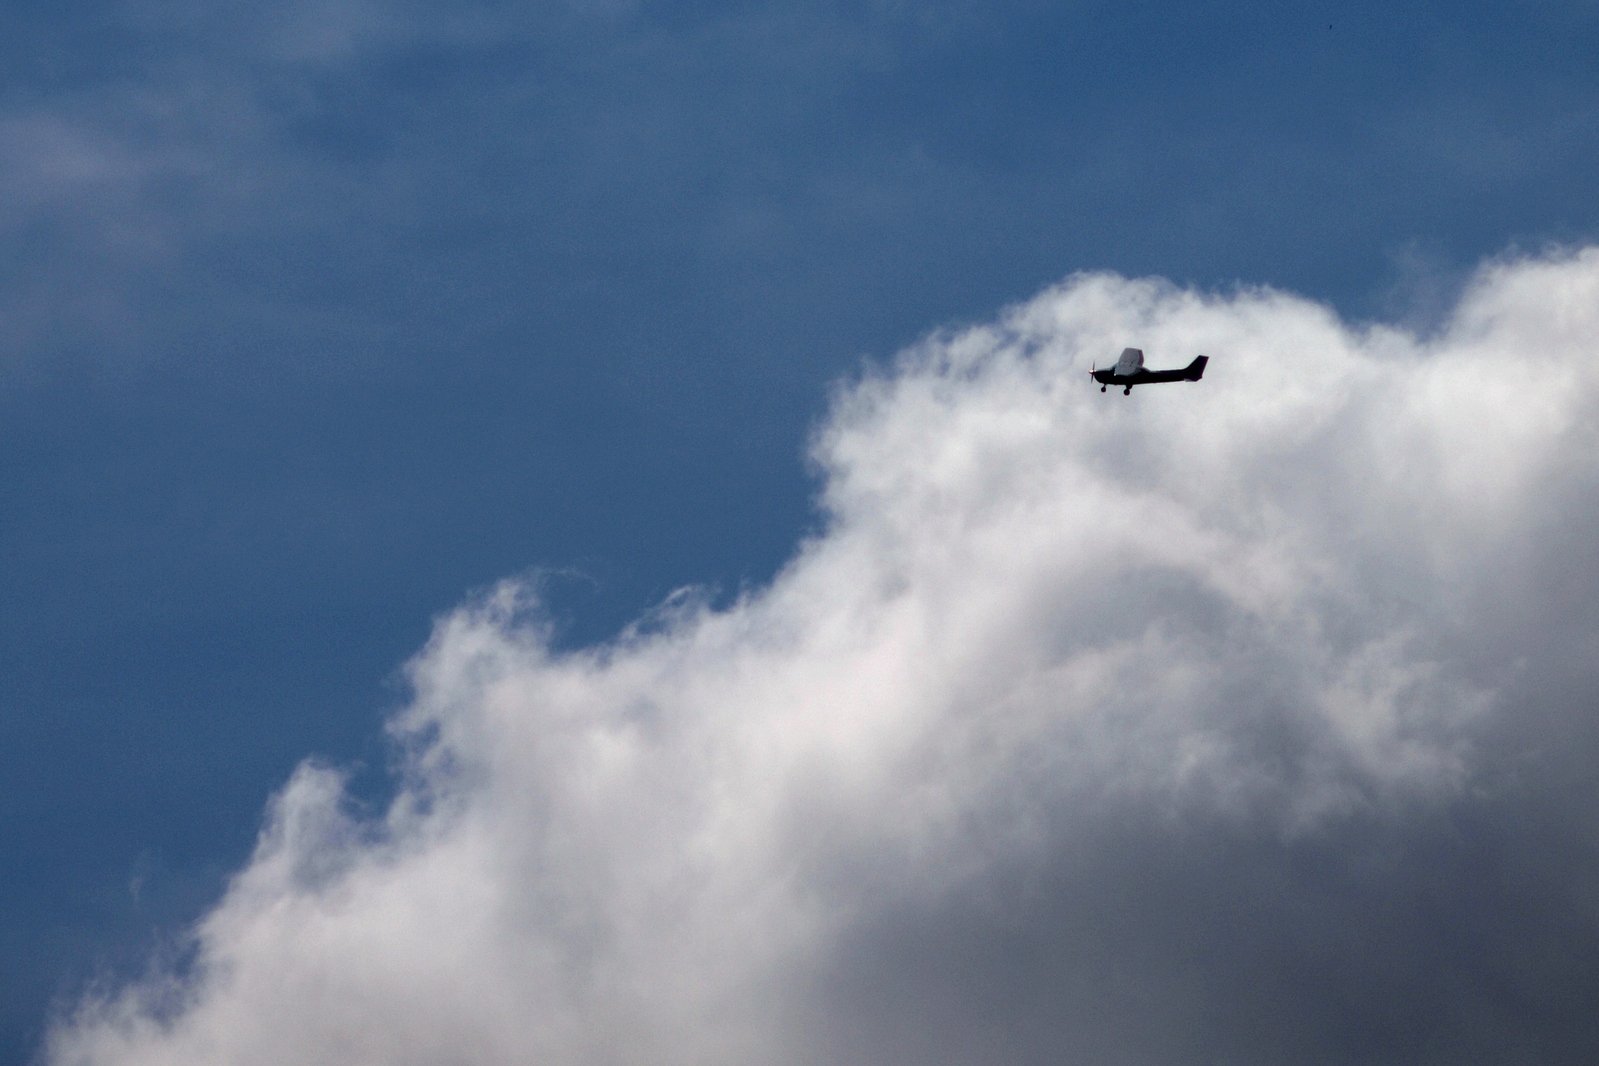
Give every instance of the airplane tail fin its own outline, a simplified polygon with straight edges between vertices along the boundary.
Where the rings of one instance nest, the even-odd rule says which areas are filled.
[[[1185,369],[1185,380],[1192,381],[1197,381],[1201,379],[1208,362],[1208,356],[1198,355]]]

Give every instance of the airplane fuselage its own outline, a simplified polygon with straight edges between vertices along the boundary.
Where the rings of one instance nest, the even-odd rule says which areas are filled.
[[[1197,357],[1186,367],[1179,369],[1152,371],[1140,368],[1124,372],[1119,366],[1091,371],[1094,380],[1100,383],[1102,392],[1112,385],[1122,386],[1125,394],[1129,394],[1133,386],[1178,381],[1197,381],[1201,379],[1209,357],[1201,355]]]

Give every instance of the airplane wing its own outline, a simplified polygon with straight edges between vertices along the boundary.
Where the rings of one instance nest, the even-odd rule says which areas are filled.
[[[1117,362],[1114,373],[1118,376],[1132,375],[1142,368],[1144,359],[1143,350],[1134,348],[1125,348]]]

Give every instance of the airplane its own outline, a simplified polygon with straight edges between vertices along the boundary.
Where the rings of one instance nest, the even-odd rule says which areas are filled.
[[[1114,367],[1105,370],[1091,369],[1092,378],[1101,383],[1101,392],[1105,392],[1110,384],[1124,385],[1124,395],[1129,394],[1134,385],[1149,384],[1176,381],[1197,381],[1201,379],[1208,361],[1208,356],[1198,355],[1186,368],[1160,371],[1143,370],[1143,353],[1141,349],[1125,348]]]

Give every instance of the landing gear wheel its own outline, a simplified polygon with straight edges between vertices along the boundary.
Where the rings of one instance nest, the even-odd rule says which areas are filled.
[[[1102,385],[1100,390],[1102,393],[1106,392],[1108,386]]]
[[[1124,390],[1124,395],[1130,395],[1131,386],[1127,386]]]

